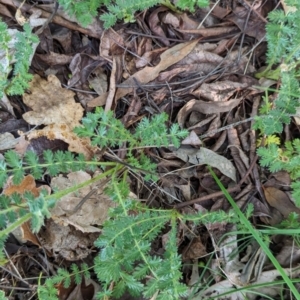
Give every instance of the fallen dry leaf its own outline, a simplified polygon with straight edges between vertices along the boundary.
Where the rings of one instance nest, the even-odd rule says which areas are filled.
[[[25,155],[25,154],[30,143],[26,140],[24,135],[21,135],[18,140],[18,144],[15,146],[15,150],[21,158],[22,157]]]
[[[41,191],[43,190],[47,190],[48,194],[52,193],[48,185],[43,185],[37,188],[35,180],[33,176],[32,175],[28,175],[23,178],[23,179],[20,184],[16,185],[12,183],[12,177],[9,178],[3,190],[3,194],[9,196],[15,193],[22,195],[26,192],[30,192],[35,196],[33,197],[38,197]],[[30,241],[35,244],[35,245],[40,246],[40,244],[36,236],[32,231],[29,225],[29,222],[25,222],[25,223],[21,225],[21,234],[19,228],[15,229],[13,233],[17,239],[21,242]]]
[[[86,138],[79,138],[72,130],[68,125],[64,124],[52,124],[40,130],[36,130],[31,132],[27,135],[29,140],[38,138],[44,136],[50,140],[58,139],[63,141],[69,144],[68,150],[72,152],[81,153],[85,156],[86,159],[90,159],[94,154],[96,148],[91,146],[90,140]]]
[[[137,72],[126,80],[118,86],[125,86],[118,88],[115,96],[115,100],[117,100],[124,96],[133,91],[133,87],[136,86],[135,80],[142,84],[148,83],[156,78],[162,70],[164,70],[182,59],[191,52],[198,43],[199,39],[181,44],[179,44],[165,51],[160,57],[160,63],[152,68],[148,66],[141,70]],[[102,100],[98,98],[96,102],[95,99],[88,103],[88,107],[96,107],[100,101]],[[107,93],[103,95],[103,99],[107,97]]]
[[[33,109],[33,111],[26,112],[23,117],[30,125],[39,125],[43,124],[45,125],[63,123],[73,128],[80,125],[79,121],[82,119],[83,113],[83,109],[80,104],[75,102],[74,97],[75,93],[70,90],[62,88],[59,79],[54,75],[48,75],[47,81],[43,79],[38,75],[35,75],[33,79],[30,83],[30,94],[26,93],[23,96],[23,100],[26,105]]]
[[[207,254],[206,249],[201,240],[200,237],[197,237],[193,238],[192,242],[187,245],[183,251],[183,260],[193,259],[197,259]]]
[[[194,34],[200,35],[203,37],[208,37],[212,38],[215,36],[227,35],[235,33],[237,33],[237,29],[235,26],[231,26],[228,24],[223,24],[225,25],[221,27],[209,28],[191,29],[185,30],[177,29],[179,32],[187,34],[187,33],[190,34],[196,35]]]
[[[51,35],[53,39],[53,40],[57,40],[60,44],[60,46],[64,49],[64,53],[71,53],[72,51],[72,31],[69,29],[65,27],[57,26],[54,32],[52,30]]]
[[[107,80],[107,75],[102,67],[99,67],[93,71],[90,75],[88,79],[89,85],[90,86],[96,91],[98,95],[102,95],[103,93],[107,92],[108,85]]]
[[[141,57],[136,60],[136,65],[135,63],[136,68],[140,68],[144,67],[149,64],[153,63],[162,52],[166,51],[167,48],[157,48],[159,49],[150,50],[144,53]]]
[[[42,246],[56,257],[61,257],[69,261],[77,261],[85,258],[91,254],[93,250],[92,249],[95,241],[98,237],[100,233],[84,233],[69,226],[64,226],[56,223],[51,219],[47,219],[45,223],[47,223],[42,228],[39,233],[40,239]]]
[[[116,44],[120,46],[125,48],[125,39],[124,35],[123,30],[121,30],[117,32],[111,28],[103,31],[100,41],[101,41],[99,49],[100,55],[102,57],[109,61],[112,61],[112,56],[111,49],[114,44]]]
[[[220,81],[212,83],[206,84],[208,83],[203,83],[200,88],[199,88],[191,93],[196,97],[201,98],[206,100],[208,101],[219,102],[223,102],[228,100],[233,96],[236,91],[244,89],[248,87],[248,83],[232,82],[234,81],[223,80],[225,81]]]
[[[237,98],[224,102],[208,102],[200,100],[193,99],[188,102],[187,104],[182,107],[178,114],[178,121],[179,125],[183,128],[185,123],[185,121],[188,116],[192,111],[196,111],[200,112],[204,114],[215,114],[223,112],[226,112],[231,110],[238,105],[242,99],[243,98]]]
[[[196,29],[199,25],[200,24],[198,20],[198,23],[197,20],[193,19],[191,15],[190,17],[187,13],[181,13],[177,14],[174,14],[181,20],[180,25],[180,29],[184,29],[182,30],[189,29]]]
[[[64,65],[70,63],[72,59],[72,56],[70,55],[66,55],[57,53],[50,51],[50,53],[48,54],[36,54],[36,56],[44,62],[51,66],[60,65]]]
[[[78,190],[74,193],[71,193],[61,198],[56,205],[51,211],[51,218],[57,223],[65,226],[70,225],[83,232],[99,232],[102,230],[95,225],[101,225],[106,220],[108,211],[113,206],[113,202],[102,192],[106,185],[102,185],[97,181],[97,185],[87,186]],[[84,182],[91,179],[91,176],[87,173],[83,171],[76,172],[68,173],[67,178],[62,176],[52,178],[51,184],[52,188],[62,190]],[[71,214],[67,212],[73,210],[76,206],[92,189],[96,189],[95,195],[92,195],[77,211]]]
[[[28,175],[23,178],[23,179],[20,184],[16,185],[12,183],[12,177],[9,178],[3,190],[4,194],[9,196],[13,194],[13,193],[17,193],[21,195],[23,195],[26,191],[30,191],[35,197],[38,197],[42,189],[46,189],[49,193],[51,192],[49,186],[45,185],[43,185],[37,188],[36,185],[34,177],[32,175]]]
[[[288,217],[290,213],[295,212],[300,216],[300,209],[295,206],[286,193],[276,188],[272,187],[267,187],[263,189],[267,201],[269,205],[275,208],[279,211],[280,211],[282,215],[286,218]]]
[[[231,21],[238,26],[240,30],[244,33],[257,39],[258,40],[264,39],[266,34],[265,27],[265,22],[254,13],[249,14],[249,9],[247,6],[246,8],[242,6],[237,6],[233,12],[233,13],[228,16],[227,19]],[[247,26],[245,26],[246,21],[247,22]]]
[[[26,241],[30,241],[31,242],[35,245],[39,247],[41,247],[41,245],[35,234],[32,231],[30,226],[30,222],[28,221],[24,223],[20,226],[22,234],[22,239]]]
[[[7,132],[6,133],[0,134],[0,150],[5,150],[14,148],[18,143],[18,139],[15,138],[11,133]]]
[[[169,46],[170,44],[169,40],[168,40],[164,31],[161,25],[162,21],[160,19],[160,14],[163,12],[167,11],[168,9],[167,7],[161,6],[153,11],[150,15],[148,19],[149,26],[151,30],[156,36],[160,37],[160,42],[162,42],[165,46]]]
[[[234,165],[226,158],[206,148],[202,147],[199,149],[184,147],[182,147],[172,152],[177,156],[177,157],[186,162],[197,165],[201,165],[206,164],[216,168],[222,173],[236,182],[236,171]]]
[[[100,285],[93,280],[89,278],[83,277],[83,281],[79,284],[76,285],[72,277],[71,285],[67,288],[64,287],[63,283],[60,283],[57,287],[58,292],[59,300],[90,300],[95,299],[95,295],[101,290]]]
[[[197,134],[192,130],[192,132],[191,130],[188,137],[187,137],[183,140],[182,140],[181,144],[184,145],[190,145],[198,148],[199,147],[203,144],[202,143]]]
[[[300,249],[299,245],[295,242],[292,236],[284,235],[278,236],[278,235],[272,239],[278,246],[278,244],[282,245],[282,247],[279,252],[278,254],[277,252],[276,258],[282,267],[287,267],[285,268],[296,266],[298,266],[300,261]]]

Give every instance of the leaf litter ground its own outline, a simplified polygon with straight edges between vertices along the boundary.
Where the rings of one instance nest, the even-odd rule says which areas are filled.
[[[31,71],[35,74],[28,93],[21,98],[10,96],[6,110],[1,111],[1,150],[14,148],[21,154],[30,149],[39,154],[44,150],[69,150],[89,158],[96,152],[89,142],[74,135],[72,129],[79,124],[83,114],[103,105],[107,111],[112,109],[128,130],[143,118],[165,111],[169,116],[169,123],[176,122],[191,132],[179,148],[145,149],[146,153],[157,162],[160,179],[156,185],[150,185],[132,176],[131,181],[132,196],[149,206],[168,209],[174,207],[184,212],[229,210],[230,206],[205,166],[212,166],[220,179],[242,210],[251,202],[254,208],[251,219],[256,226],[260,224],[276,225],[290,214],[299,211],[290,200],[289,193],[290,178],[286,172],[278,172],[270,175],[259,167],[256,153],[257,133],[252,129],[253,117],[257,115],[263,94],[255,86],[259,85],[272,86],[274,82],[258,82],[253,75],[265,64],[266,44],[264,37],[267,13],[275,8],[268,2],[258,1],[254,3],[220,1],[212,10],[199,9],[192,15],[175,13],[164,7],[156,7],[136,16],[138,22],[131,24],[119,24],[105,32],[97,21],[86,29],[57,13],[56,19],[39,35],[41,41],[32,60]],[[38,277],[41,270],[45,276],[53,275],[58,266],[68,268],[71,262],[83,261],[90,264],[97,251],[93,244],[98,235],[110,204],[102,192],[106,184],[105,180],[63,198],[52,212],[52,217],[37,236],[33,235],[27,223],[7,241],[6,248],[9,261],[1,271],[2,285],[5,291],[14,286],[11,299],[27,299],[34,297],[34,286],[37,282],[29,277]],[[183,281],[198,292],[194,299],[207,299],[212,296],[223,300],[218,295],[232,289],[233,284],[237,287],[274,281],[278,275],[266,261],[255,241],[244,242],[238,234],[221,239],[226,232],[237,230],[231,224],[222,223],[209,226],[179,225],[178,246],[183,262]],[[45,178],[45,182],[36,182],[28,175],[18,187],[9,182],[3,192],[8,195],[14,191],[37,191],[37,186],[46,185],[49,193],[54,189],[63,189],[96,176],[83,172],[76,172],[53,178]],[[299,250],[289,238],[276,236],[271,247],[283,268],[299,262]],[[87,281],[82,285],[72,284],[68,291],[59,285],[60,299],[91,299],[99,285],[94,281]],[[0,0],[4,20],[14,19],[11,11],[16,8],[12,1]],[[167,227],[153,246],[153,252],[160,254],[169,236]],[[125,146],[117,149],[107,149],[103,159],[117,158],[124,159]],[[47,17],[47,8],[24,4],[23,13],[42,8],[42,16]],[[278,290],[265,288],[262,293],[277,298]],[[243,294],[236,292],[225,299],[243,299]],[[29,125],[35,126],[27,136],[27,141],[19,132],[27,132]],[[79,202],[90,193],[90,197],[82,207]],[[292,129],[286,126],[285,134],[291,137]],[[256,294],[247,294],[248,299],[259,299]],[[77,212],[71,209],[78,206]]]

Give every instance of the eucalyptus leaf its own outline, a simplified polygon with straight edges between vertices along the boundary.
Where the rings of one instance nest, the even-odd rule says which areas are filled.
[[[222,173],[236,182],[236,170],[233,164],[226,158],[206,148],[202,147],[199,149],[185,147],[181,147],[173,152],[177,157],[186,162],[197,165],[201,165],[206,164],[216,168]]]

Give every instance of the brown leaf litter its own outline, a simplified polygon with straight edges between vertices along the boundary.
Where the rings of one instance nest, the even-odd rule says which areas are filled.
[[[121,119],[125,127],[132,131],[140,119],[161,112],[169,114],[169,123],[178,122],[181,128],[187,128],[191,133],[179,149],[170,148],[137,150],[143,151],[158,163],[159,182],[150,186],[138,177],[130,177],[130,185],[138,200],[154,207],[179,209],[182,213],[191,213],[231,209],[229,204],[209,173],[206,164],[211,165],[228,191],[243,211],[250,202],[254,208],[252,220],[256,226],[277,224],[292,212],[299,212],[289,193],[290,177],[284,173],[269,174],[259,167],[256,151],[256,134],[251,127],[262,99],[262,93],[255,88],[259,83],[253,76],[257,69],[265,64],[266,45],[264,39],[267,13],[274,8],[270,2],[233,1],[232,5],[226,0],[214,5],[211,14],[207,15],[208,10],[198,9],[193,15],[185,13],[180,14],[172,12],[167,7],[156,7],[136,16],[138,23],[118,25],[112,29],[104,30],[96,18],[90,27],[85,29],[59,11],[52,21],[51,26],[44,29],[40,36],[41,42],[31,64],[32,70],[36,73],[28,91],[22,98],[27,110],[10,97],[10,116],[5,119],[1,133],[8,131],[13,134],[2,137],[6,148],[15,146],[18,130],[25,132],[18,145],[20,156],[28,147],[39,153],[48,146],[44,139],[65,142],[65,146],[58,144],[56,149],[67,149],[76,153],[83,153],[89,160],[96,151],[88,139],[80,139],[72,131],[80,122],[84,114],[99,105],[113,110],[117,118]],[[213,271],[205,270],[217,283],[200,291],[196,299],[208,299],[230,289],[234,282],[239,288],[249,284],[274,281],[278,275],[266,262],[254,241],[244,248],[238,240],[237,234],[221,240],[225,233],[236,230],[232,225],[224,223],[202,225],[179,224],[177,242],[183,261],[184,281],[190,285],[205,284],[199,281],[203,269],[198,264],[208,264]],[[61,257],[66,262],[92,258],[94,250],[93,246],[111,203],[103,193],[104,183],[100,182],[63,197],[52,211],[52,217],[41,231],[37,240],[32,237],[29,229],[24,229],[24,237],[40,247],[46,248],[48,257],[55,265]],[[291,240],[274,236],[272,240],[281,264],[291,276],[298,275],[297,270],[289,267],[289,259],[295,267],[300,260],[298,247],[293,247]],[[62,189],[94,177],[93,173],[77,172],[50,178],[52,188]],[[59,290],[64,299],[83,298],[84,286],[73,285],[71,291],[66,291],[60,285]],[[15,10],[15,2],[8,0],[0,0],[0,11],[12,19],[11,10]],[[158,239],[152,250],[158,253],[163,250],[169,234],[167,229]],[[41,9],[41,18],[49,17],[48,7],[33,7],[25,3],[22,11]],[[30,180],[25,189],[39,191],[34,180],[27,176],[20,186]],[[126,152],[126,144],[118,149],[112,149],[119,159],[123,159]],[[13,109],[27,122],[17,123],[12,113]],[[84,197],[94,192],[80,208],[71,214]],[[276,291],[267,288],[261,291],[270,297],[276,296]],[[242,299],[243,294],[237,292],[231,295],[237,299]],[[28,125],[39,126],[27,134]],[[233,257],[232,253],[238,250],[242,253]],[[210,263],[208,259],[210,253],[215,253]],[[34,144],[36,139],[40,139],[40,145]],[[248,299],[253,299],[253,295],[247,293]],[[287,127],[286,132],[291,135],[292,131]],[[272,86],[278,82],[264,83]]]

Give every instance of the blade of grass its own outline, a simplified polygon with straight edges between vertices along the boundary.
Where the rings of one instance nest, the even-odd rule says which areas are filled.
[[[296,299],[300,299],[300,295],[298,291],[277,260],[271,252],[268,246],[262,239],[258,231],[252,227],[251,223],[248,220],[244,215],[230,195],[227,191],[210,166],[208,166],[210,172],[217,184],[224,194],[224,195],[231,205],[239,217],[240,221],[244,224],[255,239],[278,271],[282,277],[284,281],[288,286],[295,297]]]

